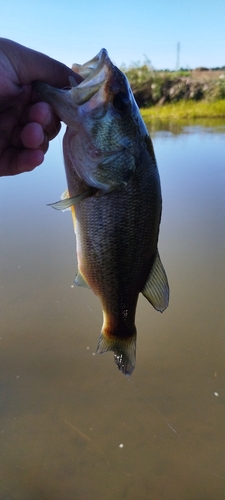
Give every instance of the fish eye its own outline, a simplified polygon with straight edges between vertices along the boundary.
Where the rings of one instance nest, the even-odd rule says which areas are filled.
[[[114,96],[113,103],[114,108],[120,113],[126,112],[128,108],[130,103],[129,98],[129,96],[124,92],[120,91]]]

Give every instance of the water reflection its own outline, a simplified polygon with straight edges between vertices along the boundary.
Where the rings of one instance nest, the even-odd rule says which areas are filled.
[[[57,213],[45,205],[57,200],[65,185],[60,142],[55,140],[44,165],[32,173],[9,179],[1,179],[0,312],[1,316],[0,353],[0,500],[116,500],[150,499],[158,500],[223,499],[225,491],[224,447],[225,391],[224,338],[225,246],[224,220],[225,212],[225,161],[224,134],[221,127],[212,129],[214,121],[208,129],[188,128],[178,135],[154,133],[154,144],[160,170],[163,192],[163,213],[159,249],[170,281],[171,301],[169,309],[162,315],[156,313],[144,298],[140,297],[137,314],[138,343],[136,370],[130,379],[124,378],[114,365],[112,352],[102,356],[94,355],[102,322],[100,303],[89,290],[73,287],[73,281],[76,271],[74,238],[70,213]]]
[[[154,119],[147,122],[148,127],[152,137],[153,137],[155,133],[158,134],[161,130],[165,135],[168,131],[174,135],[178,135],[186,133],[205,133],[207,128],[207,132],[219,134],[225,134],[225,118],[215,118],[213,119],[209,118],[189,119],[177,120],[175,121],[171,119],[165,120],[160,119]]]

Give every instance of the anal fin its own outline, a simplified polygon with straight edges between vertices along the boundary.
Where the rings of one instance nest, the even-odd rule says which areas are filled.
[[[158,311],[162,312],[168,307],[169,301],[169,286],[166,274],[163,266],[161,262],[159,254],[157,249],[155,258],[149,276],[145,285],[142,291],[142,293],[153,306]]]
[[[78,271],[74,281],[77,286],[86,287],[86,288],[90,288],[85,279],[79,270]]]

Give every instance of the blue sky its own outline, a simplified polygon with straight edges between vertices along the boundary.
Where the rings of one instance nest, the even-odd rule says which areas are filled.
[[[143,62],[146,55],[156,69],[176,69],[176,43],[180,42],[180,66],[194,68],[200,66],[212,67],[225,65],[225,0],[217,0],[213,2],[209,0],[124,0],[71,0],[5,0],[1,5],[0,28],[1,36],[15,40],[22,44],[43,52],[71,66],[72,62],[83,63],[97,54],[103,46],[107,49],[113,62],[119,66],[123,63],[129,65],[138,61]]]

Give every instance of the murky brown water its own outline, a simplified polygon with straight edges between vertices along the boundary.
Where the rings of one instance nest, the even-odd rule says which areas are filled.
[[[153,139],[162,181],[164,207],[159,246],[161,256],[168,275],[171,289],[170,308],[162,315],[156,312],[142,296],[139,300],[137,315],[138,340],[136,369],[130,380],[123,376],[114,365],[112,352],[102,356],[94,355],[102,322],[101,308],[97,298],[89,290],[73,287],[75,272],[75,244],[70,213],[58,213],[47,207],[46,203],[56,201],[66,186],[59,140],[53,143],[44,165],[32,173],[9,179],[1,178],[0,262],[0,500],[150,500],[221,500],[225,498],[225,231],[225,127],[214,128],[188,127],[174,135],[169,132],[154,132]]]

